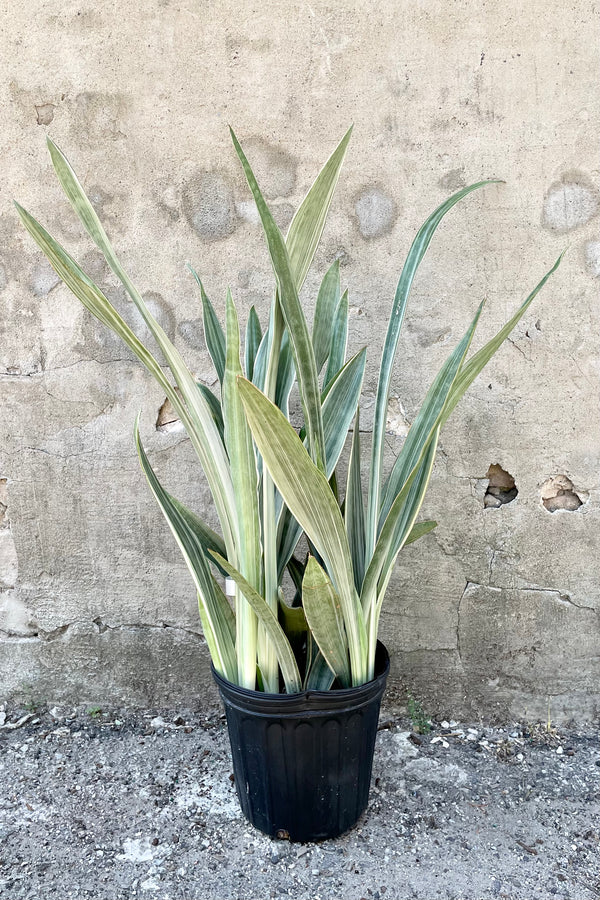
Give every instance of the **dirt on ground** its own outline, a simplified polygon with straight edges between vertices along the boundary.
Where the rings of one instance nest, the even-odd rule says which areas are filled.
[[[597,730],[560,731],[548,725],[496,727],[445,722],[434,724],[430,733],[416,734],[413,722],[397,718],[380,722],[369,807],[354,830],[334,841],[303,845],[272,839],[254,830],[241,816],[235,792],[224,717],[179,711],[128,712],[123,710],[20,709],[0,706],[0,897],[15,900],[62,900],[68,898],[174,900],[329,900],[336,897],[345,900],[481,900],[485,898],[593,900],[600,897],[600,743]]]

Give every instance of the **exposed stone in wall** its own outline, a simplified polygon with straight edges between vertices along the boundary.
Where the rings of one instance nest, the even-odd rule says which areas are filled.
[[[486,477],[488,480],[488,484],[484,498],[484,508],[497,508],[505,504],[511,503],[518,496],[518,490],[516,486],[514,477],[506,471],[498,464],[492,464],[489,468]]]
[[[386,422],[386,433],[393,434],[399,437],[406,437],[410,426],[403,406],[401,400],[397,397],[392,396],[389,401],[388,406]]]
[[[572,481],[566,475],[560,474],[549,479],[542,485],[541,492],[542,503],[549,512],[555,512],[559,510],[575,511],[581,507],[585,501],[575,489]]]
[[[156,430],[161,432],[168,433],[180,432],[184,431],[184,427],[177,415],[170,401],[167,397],[159,409],[158,416],[156,423]]]

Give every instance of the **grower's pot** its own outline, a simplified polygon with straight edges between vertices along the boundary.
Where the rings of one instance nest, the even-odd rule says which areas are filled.
[[[389,670],[389,656],[383,644],[378,642],[374,680],[355,688],[324,691],[306,691],[294,694],[268,694],[239,687],[213,671],[226,711],[236,788],[243,813],[256,828],[270,835],[288,837],[293,841],[317,841],[338,836],[354,825],[367,806],[380,704]]]

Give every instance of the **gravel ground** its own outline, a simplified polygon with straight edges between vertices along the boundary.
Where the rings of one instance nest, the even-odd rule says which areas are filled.
[[[426,735],[411,734],[408,720],[394,719],[380,724],[369,808],[353,831],[335,841],[302,845],[269,839],[241,819],[232,778],[226,728],[222,717],[165,711],[144,714],[121,711],[0,708],[0,897],[12,900],[82,898],[101,900],[144,897],[150,900],[276,900],[293,896],[296,900],[370,900],[522,898],[600,898],[600,741],[593,730],[561,732],[541,726],[501,728],[443,722]]]

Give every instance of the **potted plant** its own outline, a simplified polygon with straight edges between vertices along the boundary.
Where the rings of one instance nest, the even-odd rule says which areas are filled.
[[[198,275],[206,342],[220,382],[220,396],[198,382],[147,307],[117,257],[93,207],[66,158],[52,141],[47,141],[57,177],[80,220],[131,298],[162,352],[172,378],[138,338],[95,283],[33,217],[17,204],[20,218],[65,283],[93,315],[122,338],[157,380],[187,430],[212,493],[222,533],[218,534],[162,487],[143,449],[137,420],[133,430],[142,468],[189,567],[198,595],[200,619],[227,714],[237,790],[244,813],[260,830],[302,841],[336,836],[353,825],[367,804],[379,705],[390,665],[386,649],[377,641],[380,612],[396,558],[403,547],[431,531],[437,523],[416,521],[429,481],[441,428],[466,390],[518,322],[560,261],[560,257],[500,331],[468,360],[467,355],[482,306],[432,382],[388,477],[383,479],[383,451],[390,381],[399,335],[414,275],[443,216],[461,199],[489,182],[483,181],[458,191],[434,211],[420,228],[409,251],[394,297],[380,366],[366,496],[363,492],[359,418],[359,401],[367,353],[364,349],[347,361],[348,295],[341,292],[338,262],[326,272],[318,293],[311,330],[298,297],[321,235],[350,136],[348,131],[321,171],[295,215],[284,239],[275,223],[240,144],[230,132],[259,213],[275,275],[275,286],[268,325],[263,333],[254,307],[249,311],[242,359],[238,315],[231,293],[227,292],[225,329],[221,325]],[[289,422],[289,396],[296,383],[305,423],[298,434]],[[351,428],[352,435],[347,477],[342,480],[337,463]],[[221,575],[230,580],[233,605],[222,588]],[[309,548],[305,558],[296,549],[303,534]],[[292,595],[283,586],[286,571],[291,577]]]

